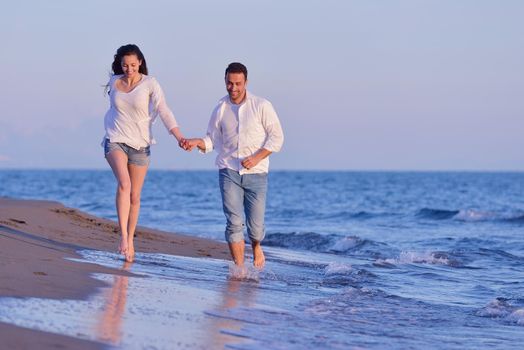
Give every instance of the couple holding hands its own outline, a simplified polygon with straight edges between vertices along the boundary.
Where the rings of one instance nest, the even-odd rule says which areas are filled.
[[[111,105],[104,118],[105,132],[103,143],[105,156],[117,180],[116,205],[121,236],[119,251],[129,263],[133,261],[135,252],[133,239],[138,220],[140,205],[140,195],[149,164],[150,145],[155,143],[151,130],[153,122],[159,116],[166,128],[177,140],[180,147],[188,151],[198,148],[201,153],[217,152],[216,164],[219,170],[219,183],[224,213],[226,218],[225,238],[228,243],[233,262],[240,267],[244,267],[244,251],[245,245],[243,227],[246,226],[253,252],[253,266],[262,269],[266,260],[260,243],[265,235],[264,219],[270,154],[281,149],[284,138],[279,119],[271,103],[265,99],[251,94],[246,90],[248,73],[244,65],[236,62],[229,64],[225,71],[225,85],[228,94],[220,100],[211,115],[206,135],[202,138],[185,139],[172,112],[166,103],[162,89],[154,77],[149,76],[145,57],[137,46],[131,44],[120,47],[114,57],[112,68],[113,73],[107,86]]]

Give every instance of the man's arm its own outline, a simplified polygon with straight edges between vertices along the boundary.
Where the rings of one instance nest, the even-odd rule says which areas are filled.
[[[220,122],[219,117],[220,104],[213,110],[208,126],[206,136],[202,138],[193,138],[185,140],[182,146],[185,150],[190,151],[197,146],[201,153],[207,153],[212,151],[216,146],[220,147],[221,143],[221,133],[219,123]]]
[[[278,152],[282,146],[284,137],[278,117],[271,103],[267,102],[262,109],[262,124],[267,136],[266,141],[262,147],[262,148],[252,155],[244,159],[241,164],[247,169],[251,169],[274,152]]]
[[[269,156],[272,152],[264,148],[262,148],[254,154],[245,158],[244,159],[241,163],[244,168],[249,169],[253,168],[254,167],[261,161]]]

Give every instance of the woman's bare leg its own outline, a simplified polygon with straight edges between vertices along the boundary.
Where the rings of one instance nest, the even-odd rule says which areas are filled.
[[[128,228],[130,208],[131,181],[127,163],[128,159],[127,155],[122,151],[118,150],[114,150],[107,154],[106,158],[117,180],[116,203],[119,227],[121,234],[121,241],[119,247],[119,253],[126,255],[128,251]]]
[[[135,250],[134,249],[134,235],[138,221],[140,206],[140,201],[141,193],[148,168],[148,166],[141,166],[129,164],[128,167],[131,183],[130,203],[129,218],[127,229],[128,234],[127,239],[127,244],[128,248],[126,256],[126,261],[132,262],[134,259]]]

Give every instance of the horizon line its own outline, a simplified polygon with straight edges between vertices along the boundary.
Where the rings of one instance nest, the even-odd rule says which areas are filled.
[[[351,169],[346,168],[342,169],[332,168],[318,168],[302,169],[280,168],[270,169],[269,172],[351,172],[421,172],[419,173],[428,172],[436,173],[443,172],[456,172],[479,173],[523,173],[524,169],[406,169],[359,169],[355,168]],[[47,170],[52,171],[111,171],[111,168],[93,167],[42,167],[10,167],[6,168],[0,168],[0,171],[43,171]],[[219,169],[213,168],[158,168],[154,167],[147,170],[152,171],[171,171],[175,172],[192,171],[216,171]]]

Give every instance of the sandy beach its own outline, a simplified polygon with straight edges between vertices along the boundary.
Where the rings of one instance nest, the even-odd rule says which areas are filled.
[[[90,276],[95,273],[111,274],[117,276],[127,272],[98,265],[72,261],[67,258],[77,258],[77,250],[94,249],[101,251],[116,251],[119,237],[117,223],[96,217],[72,208],[68,208],[57,202],[0,198],[0,297],[32,297],[54,299],[84,299],[107,284]],[[226,244],[220,242],[139,227],[135,236],[137,252],[162,253],[190,257],[207,257],[221,259],[228,259],[229,255]],[[82,349],[103,348],[105,344],[18,327],[0,322],[0,335],[3,345],[9,348],[27,349],[34,348],[45,349],[68,348]]]

